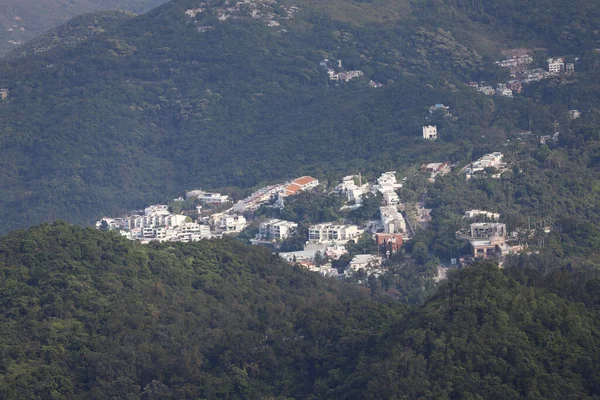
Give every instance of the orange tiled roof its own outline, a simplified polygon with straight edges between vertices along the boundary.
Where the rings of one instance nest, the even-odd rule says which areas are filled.
[[[314,181],[316,181],[316,179],[310,176],[303,176],[292,181],[293,184],[298,184],[296,185],[304,186]]]

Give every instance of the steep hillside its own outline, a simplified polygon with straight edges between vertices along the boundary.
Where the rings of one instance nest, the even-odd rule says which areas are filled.
[[[472,146],[499,142],[510,130],[527,129],[531,119],[553,118],[547,108],[531,106],[533,100],[523,97],[510,100],[485,98],[463,84],[471,80],[507,80],[507,73],[489,64],[489,49],[506,44],[502,35],[495,36],[483,25],[451,7],[426,12],[431,5],[385,0],[369,2],[329,0],[319,2],[258,0],[244,4],[236,2],[177,0],[87,39],[75,47],[66,44],[44,53],[0,62],[0,87],[10,89],[10,98],[0,104],[0,211],[3,221],[0,232],[58,218],[83,224],[108,213],[114,214],[180,194],[185,188],[234,186],[244,188],[305,173],[327,180],[357,170],[378,172],[411,163],[464,156]],[[439,122],[442,140],[434,144],[417,140],[431,104],[443,102],[450,105],[459,119]],[[327,57],[337,69],[361,70],[365,75],[346,82],[332,82],[320,62]],[[384,84],[382,88],[369,87],[370,80]],[[478,34],[463,40],[470,28]],[[530,40],[544,40],[537,33]]]
[[[600,392],[598,312],[535,287],[530,287],[510,277],[493,265],[480,265],[455,273],[427,305],[409,311],[385,300],[376,301],[346,285],[325,280],[301,268],[287,265],[264,249],[246,247],[233,241],[208,241],[191,244],[136,245],[110,233],[56,223],[13,233],[0,239],[0,303],[0,397],[14,399],[83,398],[177,399],[216,398],[362,398],[367,399],[406,398],[532,398],[561,399],[569,396],[592,397]],[[565,274],[558,282],[569,281]]]
[[[0,56],[35,38],[44,32],[57,26],[76,16],[98,10],[111,10],[120,9],[140,13],[147,11],[167,1],[164,0],[77,0],[73,1],[49,0],[4,0],[0,9]]]
[[[127,21],[136,15],[132,13],[123,11],[99,11],[97,12],[76,17],[64,24],[41,35],[8,53],[5,57],[12,58],[30,56],[38,53],[50,51],[56,47],[66,48],[73,47],[87,39],[91,36],[115,29],[119,25]]]

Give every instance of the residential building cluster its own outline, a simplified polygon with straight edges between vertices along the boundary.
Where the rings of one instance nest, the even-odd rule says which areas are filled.
[[[338,81],[347,82],[355,78],[359,77],[364,76],[363,71],[357,70],[338,72],[330,66],[330,63],[328,59],[324,59],[319,65],[326,70],[330,80],[334,81]],[[380,87],[379,85],[384,86],[372,81],[370,82],[371,87]],[[342,69],[342,61],[338,59],[338,69]]]
[[[373,185],[373,189],[378,192],[382,194],[384,204],[389,205],[396,205],[400,203],[400,201],[396,191],[402,188],[402,184],[397,181],[396,175],[396,171],[388,171],[390,172],[385,172],[377,179],[377,184]]]
[[[467,175],[467,179],[469,179],[476,173],[484,173],[486,168],[494,168],[499,171],[491,176],[494,178],[499,178],[501,173],[504,171],[503,154],[499,152],[493,152],[495,153],[490,153],[483,156],[478,160],[473,162],[465,168]]]

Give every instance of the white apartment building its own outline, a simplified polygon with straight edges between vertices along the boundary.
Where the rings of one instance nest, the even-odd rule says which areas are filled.
[[[429,140],[437,140],[438,136],[437,132],[437,128],[436,126],[432,126],[428,125],[430,126],[423,126],[423,138]]]
[[[564,59],[564,58],[560,57],[562,58],[551,58],[547,59],[548,67],[548,71],[551,73],[558,73],[563,72],[565,68]]]
[[[133,216],[129,218],[129,229],[142,228],[150,227],[150,228],[163,226],[167,226],[174,227],[183,225],[186,221],[187,217],[183,215],[167,214],[166,215],[159,212],[153,214],[141,216]]]
[[[350,240],[358,239],[364,231],[355,225],[345,225],[337,224],[323,223],[309,227],[309,241],[313,243],[325,243],[329,242],[340,243],[344,243]]]
[[[383,226],[385,233],[392,234],[397,233],[406,232],[406,223],[404,218],[395,206],[385,206],[380,208],[380,214],[381,222]]]
[[[259,225],[259,238],[265,240],[271,239],[282,240],[288,237],[294,229],[296,229],[298,225],[297,223],[276,219],[272,219],[267,221],[263,222]]]

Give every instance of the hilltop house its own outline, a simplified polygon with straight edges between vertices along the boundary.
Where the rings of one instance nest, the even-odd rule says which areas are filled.
[[[429,140],[433,140],[431,141],[437,140],[438,136],[437,131],[437,127],[435,126],[423,126],[423,138]]]

